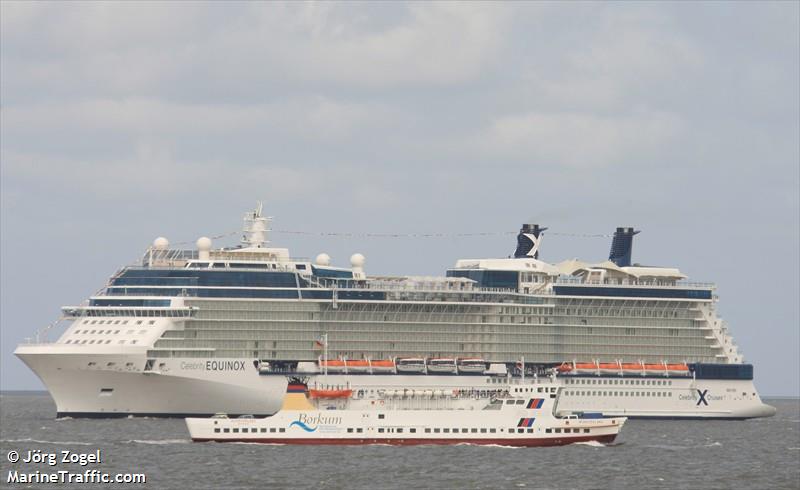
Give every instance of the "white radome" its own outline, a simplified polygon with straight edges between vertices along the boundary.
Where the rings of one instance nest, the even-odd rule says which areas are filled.
[[[330,263],[331,259],[329,255],[325,253],[321,253],[316,256],[315,261],[316,264],[322,266],[326,266],[330,265]]]
[[[153,248],[157,249],[158,250],[165,250],[169,247],[169,242],[167,238],[163,237],[157,237],[153,242]]]
[[[196,241],[196,245],[199,251],[207,251],[211,250],[212,244],[212,242],[210,238],[206,237],[201,237]]]
[[[365,262],[365,256],[359,253],[356,253],[351,256],[350,261],[352,266],[355,267],[363,267],[363,266]]]

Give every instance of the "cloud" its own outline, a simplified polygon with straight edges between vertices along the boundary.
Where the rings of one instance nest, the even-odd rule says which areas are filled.
[[[540,165],[564,166],[568,168],[586,168],[609,167],[636,160],[652,161],[656,159],[655,153],[676,138],[682,127],[682,122],[676,115],[665,113],[652,113],[606,116],[584,113],[529,113],[504,116],[494,120],[486,130],[485,137],[477,139],[486,153]]]

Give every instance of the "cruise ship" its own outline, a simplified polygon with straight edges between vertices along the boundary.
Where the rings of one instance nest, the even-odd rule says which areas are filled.
[[[198,238],[194,250],[172,249],[165,237],[156,238],[139,263],[124,267],[111,276],[106,286],[81,305],[63,307],[61,317],[16,349],[15,354],[37,374],[55,400],[58,416],[87,417],[153,416],[192,417],[216,414],[267,416],[279,411],[289,376],[300,375],[315,383],[347,387],[355,393],[447,393],[451,386],[483,392],[550,375],[564,388],[556,413],[594,412],[613,417],[746,419],[774,415],[774,408],[761,402],[753,382],[753,366],[745,363],[724,321],[717,316],[715,286],[691,282],[676,268],[644,266],[630,263],[636,230],[625,226],[615,231],[609,259],[596,264],[573,259],[551,264],[538,259],[545,228],[530,223],[521,227],[513,257],[459,260],[440,277],[374,276],[366,274],[364,256],[357,253],[350,258],[351,267],[333,267],[329,256],[321,252],[314,260],[293,258],[287,249],[269,246],[270,219],[262,214],[261,204],[245,215],[241,246],[215,249],[210,238]]]

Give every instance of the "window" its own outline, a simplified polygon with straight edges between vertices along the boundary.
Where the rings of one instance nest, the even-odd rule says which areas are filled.
[[[533,431],[533,428],[528,428],[527,431],[527,433],[533,433],[534,429]]]
[[[353,433],[353,428],[347,428],[347,433]]]
[[[267,429],[262,427],[260,430],[261,433],[266,433]]]
[[[270,433],[274,433],[276,432],[276,428],[272,427],[269,430]]]
[[[214,432],[217,433],[221,432],[220,431],[220,428],[214,428]]]
[[[489,431],[491,433],[496,433],[496,428],[490,428]]]
[[[399,433],[403,433],[403,428],[397,428],[396,432]]]
[[[239,433],[239,429],[237,428],[233,428],[233,433]]]
[[[487,433],[487,429],[485,428],[481,428],[480,431],[480,433]]]
[[[280,428],[279,431],[281,433],[285,433],[286,429],[284,428]]]
[[[556,428],[555,431],[555,433],[561,433],[561,429],[560,428]]]
[[[155,324],[155,320],[151,320],[147,323],[149,323],[149,325],[153,325]]]
[[[411,433],[416,433],[416,429],[414,428],[412,428],[408,431]]]
[[[450,431],[450,429],[448,428],[444,428],[443,431],[445,433],[449,433]]]
[[[361,428],[357,428],[357,433],[363,433],[363,429]]]
[[[228,428],[224,428],[223,431],[225,433],[229,433],[230,431],[230,429]]]
[[[433,431],[435,433],[440,433],[440,429],[438,428],[434,428]]]
[[[548,428],[546,428],[545,431],[547,433],[552,433],[552,429]]]
[[[426,428],[424,429],[425,433],[430,433],[431,431],[431,429],[430,428]]]
[[[517,433],[524,433],[524,429],[522,428],[518,428],[517,431]]]
[[[378,419],[383,419],[385,418],[385,414],[379,414],[378,417]]]
[[[478,429],[476,428],[472,428],[471,431],[471,433],[477,433],[478,431]]]
[[[590,431],[590,429],[586,428],[584,428],[583,431],[585,433],[589,433]]]

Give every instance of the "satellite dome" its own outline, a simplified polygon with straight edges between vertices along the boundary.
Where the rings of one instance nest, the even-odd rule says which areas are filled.
[[[363,266],[365,262],[365,256],[359,253],[356,253],[351,256],[350,261],[352,266],[355,267],[363,267]]]
[[[329,255],[325,253],[320,253],[320,254],[316,256],[315,261],[316,264],[322,266],[326,266],[330,265],[330,260],[331,260]]]
[[[153,248],[157,249],[158,250],[165,250],[169,247],[169,242],[167,238],[163,237],[157,237],[153,242]]]
[[[196,245],[199,251],[208,251],[210,250],[212,246],[212,242],[210,238],[206,237],[201,237],[196,241]]]

